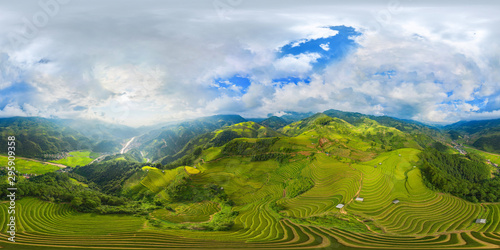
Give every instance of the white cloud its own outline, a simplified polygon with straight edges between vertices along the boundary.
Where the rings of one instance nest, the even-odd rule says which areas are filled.
[[[300,46],[299,45],[307,41],[322,38],[326,38],[334,36],[338,34],[338,30],[333,30],[328,27],[322,26],[325,24],[316,23],[314,24],[296,26],[291,29],[296,32],[303,38],[293,43],[292,47]]]
[[[273,65],[276,70],[286,73],[293,76],[301,76],[311,71],[312,69],[312,63],[316,62],[321,56],[317,53],[304,53],[306,54],[292,55],[287,55],[275,61]]]
[[[27,116],[29,115],[25,113],[17,103],[9,103],[1,110],[0,111],[0,117],[5,117],[22,116]]]
[[[287,115],[289,114],[283,111],[279,111],[272,114],[274,116],[280,117],[286,115]]]
[[[238,113],[250,116],[262,116],[283,110],[306,111],[321,111],[332,108],[374,114],[383,114],[429,122],[449,122],[461,119],[495,117],[500,106],[500,52],[497,10],[498,3],[484,2],[473,4],[400,1],[401,8],[396,11],[390,9],[386,1],[368,1],[361,4],[340,3],[333,5],[328,0],[311,3],[293,1],[287,4],[259,1],[246,2],[232,11],[229,19],[220,19],[211,2],[133,1],[106,2],[90,1],[69,3],[34,37],[18,48],[9,47],[9,33],[19,28],[23,17],[30,17],[39,10],[37,2],[9,1],[0,4],[0,25],[5,28],[0,31],[0,90],[0,114],[4,116],[15,115],[29,115],[71,117],[91,117],[134,125],[223,113]],[[322,71],[315,72],[313,65],[321,57],[318,53],[307,53],[277,58],[276,51],[285,44],[340,35],[327,26],[350,25],[363,34],[355,38],[360,46]],[[214,84],[214,78],[224,79],[238,74],[248,75],[252,83],[247,90],[235,84]],[[275,84],[271,79],[291,77],[312,78],[310,83]],[[331,51],[338,44],[326,43],[320,46],[325,51]],[[389,13],[389,20],[380,19],[379,13]],[[482,99],[490,100],[483,104],[469,104]],[[379,73],[394,71],[390,77]],[[38,63],[45,58],[47,63]]]
[[[327,51],[331,48],[329,48],[329,43],[325,43],[327,44],[320,44],[320,46],[323,50]]]

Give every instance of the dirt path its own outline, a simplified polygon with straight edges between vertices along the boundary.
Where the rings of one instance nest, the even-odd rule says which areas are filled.
[[[352,202],[355,198],[359,196],[361,189],[362,191],[363,181],[363,173],[357,169],[353,168],[350,163],[349,166],[349,167],[356,171],[359,171],[361,175],[360,181],[360,185],[358,190],[357,192],[351,200],[349,200],[341,210],[340,212],[344,214],[348,213],[343,209]]]

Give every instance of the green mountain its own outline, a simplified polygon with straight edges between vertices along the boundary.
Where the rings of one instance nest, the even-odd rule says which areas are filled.
[[[69,127],[77,131],[83,135],[96,141],[110,140],[122,143],[123,140],[139,135],[140,131],[141,130],[137,129],[123,125],[108,123],[96,120],[74,119],[53,119],[52,121],[57,124],[64,126]]]
[[[310,117],[311,116],[315,114],[312,112],[303,113],[299,112],[289,111],[284,111],[281,116],[278,116],[282,119],[288,124],[294,122]],[[268,114],[268,117],[274,116],[272,114]]]
[[[90,149],[94,143],[93,141],[72,128],[61,125],[49,119],[34,117],[15,117],[11,118],[0,118],[0,144],[7,145],[7,136],[16,136],[16,155],[43,158],[43,154],[55,154],[77,150]],[[7,147],[0,147],[0,153],[7,153]]]
[[[500,153],[500,119],[493,120],[471,121],[466,121],[460,122],[443,127],[450,135],[452,139],[457,140],[464,143],[472,146],[481,150],[487,151],[489,152]]]
[[[162,128],[151,131],[138,137],[135,142],[139,145],[137,148],[145,153],[145,157],[149,158],[152,161],[156,161],[167,156],[173,156],[183,149],[190,140],[199,135],[213,131],[222,127],[246,121],[245,119],[238,115],[215,115],[217,116],[206,117],[171,125],[166,126]]]
[[[290,123],[280,117],[274,116],[272,116],[258,123],[262,125],[276,130],[277,130],[289,124]]]
[[[224,145],[234,139],[239,138],[254,138],[275,137],[284,136],[270,128],[263,126],[251,121],[248,122],[243,122],[228,126],[226,126],[220,129],[197,136],[188,142],[183,149],[174,155],[164,157],[160,162],[165,165],[173,162],[179,160],[175,165],[188,165],[192,163],[192,159],[200,155],[202,149],[207,149],[213,147],[219,147]]]
[[[322,112],[330,117],[334,117],[342,119],[354,125],[356,125],[363,122],[365,118],[373,120],[384,126],[391,127],[395,128],[403,132],[413,135],[418,143],[423,146],[429,146],[436,139],[442,141],[446,140],[446,136],[438,129],[440,128],[430,126],[425,124],[410,120],[406,120],[385,116],[379,116],[367,115],[359,113],[353,112],[345,112],[332,109]]]

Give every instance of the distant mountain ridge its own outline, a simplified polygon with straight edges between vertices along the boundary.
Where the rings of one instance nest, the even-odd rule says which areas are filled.
[[[464,121],[449,125],[440,128],[414,121],[385,116],[376,116],[353,112],[347,112],[332,109],[319,113],[303,113],[287,111],[283,112],[281,116],[270,116],[266,118],[245,119],[239,115],[217,115],[173,123],[161,127],[155,126],[137,128],[91,120],[57,119],[50,119],[35,117],[22,117],[0,118],[0,143],[5,143],[6,135],[15,134],[19,140],[18,154],[32,157],[43,154],[50,154],[84,149],[93,150],[97,152],[113,152],[119,150],[120,146],[132,137],[136,137],[131,148],[135,148],[147,158],[154,162],[160,161],[164,163],[170,161],[164,159],[176,159],[188,153],[185,148],[191,140],[204,134],[237,124],[251,121],[266,128],[274,136],[295,135],[321,114],[334,118],[340,119],[355,126],[362,124],[368,119],[375,121],[381,125],[394,128],[412,135],[419,144],[423,146],[428,145],[435,140],[441,141],[454,140],[486,151],[500,153],[500,119],[477,121]],[[252,138],[258,136],[249,134],[245,136]],[[4,153],[6,149],[2,148],[0,153]],[[231,136],[235,138],[242,135]],[[289,126],[297,122],[293,127]],[[197,143],[191,145],[202,145]]]
[[[473,146],[479,149],[490,152],[500,153],[500,119],[494,119],[492,120],[464,121],[459,122],[449,125],[445,126],[443,129],[448,132],[451,138]]]
[[[173,156],[183,149],[190,140],[199,135],[213,131],[222,127],[231,125],[242,122],[248,121],[239,115],[216,115],[214,116],[204,117],[166,126],[149,132],[138,137],[136,140],[139,145],[137,148],[141,151],[145,152],[146,157],[150,158],[152,161],[156,161],[168,155]]]
[[[53,120],[36,117],[14,117],[10,118],[0,118],[0,145],[7,145],[7,136],[15,136],[16,140],[15,151],[17,155],[33,157],[43,157],[44,154],[55,154],[70,151],[84,149],[89,149],[93,146],[93,141],[72,128],[55,123]],[[7,153],[7,147],[0,147],[0,153]]]

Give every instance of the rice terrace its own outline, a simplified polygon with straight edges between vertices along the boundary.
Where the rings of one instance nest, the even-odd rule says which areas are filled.
[[[0,250],[104,249],[114,250],[157,249],[353,249],[434,249],[453,250],[500,249],[500,59],[499,3],[485,0],[474,1],[388,0],[334,2],[325,0],[305,1],[218,0],[204,1],[108,0],[100,1],[22,0],[0,2],[0,183]]]

